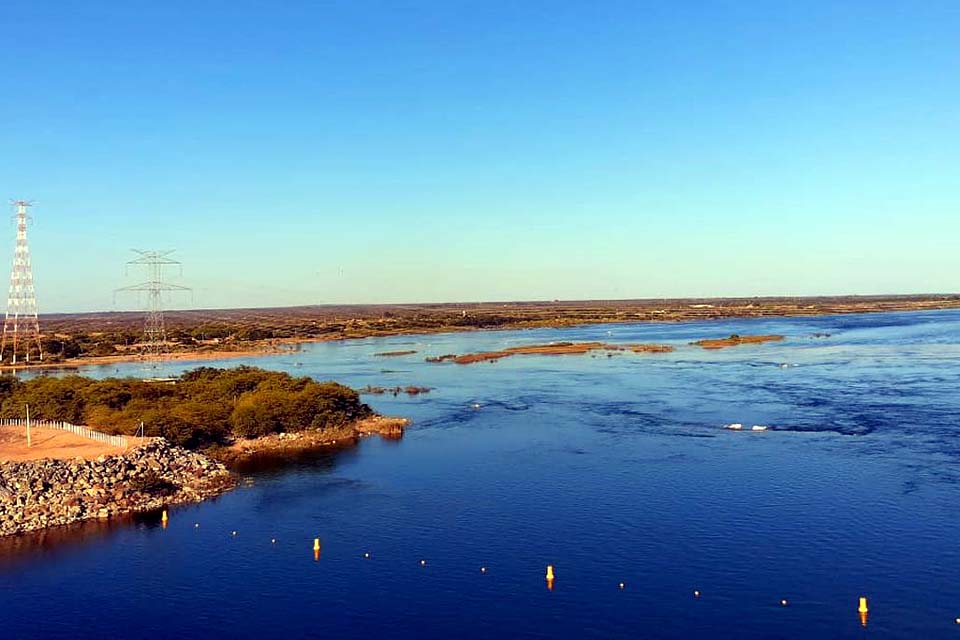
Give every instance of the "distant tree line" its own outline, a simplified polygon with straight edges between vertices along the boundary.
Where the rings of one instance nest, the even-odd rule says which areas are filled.
[[[188,328],[169,328],[165,334],[169,348],[174,351],[186,349],[195,350],[219,349],[220,345],[239,344],[275,339],[302,337],[317,337],[342,331],[343,327],[296,326],[283,328],[261,327],[233,327],[216,324],[206,324]],[[120,329],[111,331],[58,333],[42,337],[42,347],[45,361],[59,362],[78,357],[97,357],[118,355],[128,353],[144,340],[140,329]]]
[[[400,317],[385,311],[380,318],[351,319],[344,321],[295,321],[284,324],[237,322],[209,322],[191,326],[169,326],[166,333],[168,347],[171,351],[194,350],[227,350],[262,341],[302,338],[351,337],[394,333],[399,330],[416,331],[429,331],[448,327],[471,328],[492,328],[512,325],[524,320],[522,316],[507,313],[461,314],[439,314],[417,313]],[[79,357],[98,357],[134,353],[143,339],[143,331],[138,327],[114,327],[104,331],[52,333],[41,338],[45,361],[59,362]]]
[[[12,377],[0,377],[0,417],[23,418],[25,405],[30,405],[31,417],[82,424],[109,433],[133,435],[143,422],[147,436],[161,436],[176,444],[193,448],[224,443],[236,438],[250,438],[275,433],[339,428],[374,414],[369,406],[361,402],[356,391],[335,382],[318,382],[308,377],[293,377],[286,373],[266,371],[255,367],[243,366],[231,369],[201,367],[185,373],[172,383],[146,381],[130,378],[93,379],[79,376],[35,378],[24,382]]]

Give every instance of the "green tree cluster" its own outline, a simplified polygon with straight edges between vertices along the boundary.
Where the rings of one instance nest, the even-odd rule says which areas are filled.
[[[103,432],[132,435],[143,422],[147,436],[162,436],[176,444],[193,448],[223,443],[237,437],[246,438],[276,433],[338,428],[372,415],[371,407],[361,402],[356,391],[335,382],[318,382],[308,377],[294,377],[282,372],[272,372],[253,367],[242,366],[231,369],[201,367],[185,373],[171,382],[151,382],[130,378],[93,379],[79,376],[55,377],[44,376],[23,382],[11,377],[0,378],[0,417],[11,418],[23,417],[25,405],[29,405],[32,416],[38,419],[60,420],[87,425]]]

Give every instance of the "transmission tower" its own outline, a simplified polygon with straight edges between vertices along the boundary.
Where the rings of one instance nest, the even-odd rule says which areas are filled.
[[[166,348],[166,336],[163,311],[163,292],[191,291],[190,288],[163,281],[164,269],[174,266],[180,267],[181,263],[169,257],[173,250],[161,251],[132,250],[140,256],[126,263],[128,269],[130,266],[141,267],[146,271],[147,280],[139,284],[117,289],[116,292],[146,292],[147,298],[144,332],[143,352],[146,359],[159,362]]]
[[[11,346],[11,364],[18,363],[18,352],[22,350],[24,360],[29,363],[32,353],[36,354],[38,360],[42,361],[42,349],[35,293],[27,235],[28,209],[30,202],[19,200],[12,203],[16,208],[17,235],[6,314],[0,348],[0,362],[4,361],[8,342]]]

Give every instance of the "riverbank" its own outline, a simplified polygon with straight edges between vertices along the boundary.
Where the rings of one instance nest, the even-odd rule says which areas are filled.
[[[236,480],[223,464],[204,455],[171,445],[161,438],[156,439],[117,455],[101,456],[92,460],[77,458],[69,460],[47,459],[16,462],[0,462],[0,537],[93,519],[101,519],[161,509],[170,505],[199,501],[219,495],[235,486]]]
[[[197,502],[217,496],[235,486],[238,480],[230,470],[238,470],[251,463],[268,462],[281,465],[324,450],[352,446],[364,437],[376,434],[389,439],[400,439],[409,421],[404,418],[373,416],[340,428],[275,434],[252,439],[241,439],[228,446],[210,447],[199,453],[171,445],[162,438],[147,438],[145,443],[121,453],[90,458],[59,456],[59,449],[40,459],[6,459],[0,463],[0,537],[96,519],[108,519],[157,510],[176,504]]]
[[[169,335],[181,335],[181,341],[171,341],[166,359],[180,361],[244,358],[288,352],[294,354],[302,343],[323,342],[379,337],[414,336],[470,331],[574,327],[589,324],[698,321],[749,318],[789,317],[960,309],[960,295],[955,294],[896,296],[848,296],[789,298],[673,299],[386,305],[331,305],[283,308],[171,311],[165,314]],[[127,312],[106,312],[87,314],[58,314],[41,316],[42,330],[60,341],[60,350],[70,341],[76,346],[102,344],[109,333],[118,352],[94,357],[81,348],[81,356],[19,367],[1,366],[0,370],[31,368],[66,368],[104,365],[142,360],[134,344],[142,333],[142,314]],[[56,348],[47,348],[50,355],[56,354]],[[384,352],[395,356],[402,352]]]
[[[336,429],[312,430],[297,432],[273,434],[253,439],[239,439],[230,445],[213,447],[204,451],[211,457],[232,468],[236,468],[257,461],[281,461],[327,449],[340,448],[356,444],[361,438],[376,434],[386,438],[397,439],[402,437],[409,420],[405,418],[373,416]]]
[[[241,349],[210,350],[210,349],[172,351],[163,354],[163,360],[170,361],[194,361],[201,362],[206,361],[272,355],[276,355],[291,350],[289,346],[285,349],[273,340],[268,343],[248,345]],[[143,361],[148,361],[140,352],[132,352],[123,354],[104,356],[85,356],[56,361],[34,362],[24,364],[12,365],[8,364],[0,365],[0,371],[16,371],[26,369],[72,369],[90,366],[108,366],[114,364]]]

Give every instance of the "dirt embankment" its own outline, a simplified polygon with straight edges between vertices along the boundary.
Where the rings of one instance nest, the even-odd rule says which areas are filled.
[[[720,349],[747,344],[757,344],[767,342],[784,340],[784,336],[780,335],[766,335],[744,336],[734,334],[727,338],[717,339],[707,339],[696,341],[691,344],[707,349]]]

